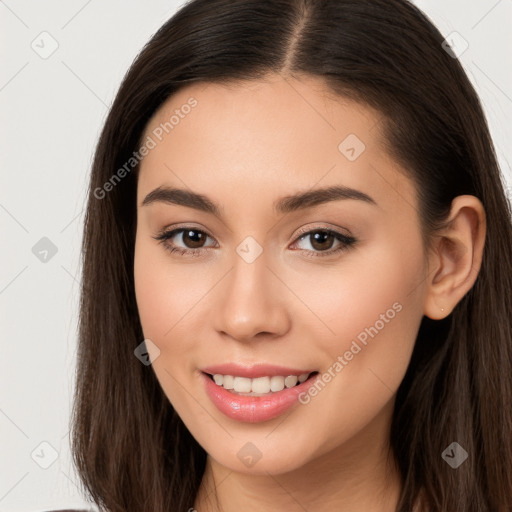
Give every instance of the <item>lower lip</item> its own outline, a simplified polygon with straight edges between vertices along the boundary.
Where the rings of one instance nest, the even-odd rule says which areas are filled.
[[[218,385],[204,372],[200,372],[205,384],[207,394],[216,407],[224,414],[230,418],[239,421],[253,423],[266,421],[278,417],[298,402],[298,398],[301,393],[307,392],[308,388],[314,384],[320,375],[319,373],[308,379],[302,383],[291,388],[286,388],[281,391],[271,393],[266,396],[258,396],[240,395],[229,391]]]

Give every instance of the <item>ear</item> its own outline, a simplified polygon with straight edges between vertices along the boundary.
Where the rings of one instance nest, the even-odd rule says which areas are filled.
[[[430,318],[436,320],[444,318],[449,315],[456,305],[472,287],[478,275],[481,265],[486,232],[486,217],[484,207],[477,197],[469,195],[458,196],[453,200],[447,225],[434,235],[433,246],[429,255],[427,286],[424,307],[424,314]]]

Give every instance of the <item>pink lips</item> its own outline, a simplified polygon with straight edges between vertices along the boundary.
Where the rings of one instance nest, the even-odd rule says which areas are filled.
[[[300,384],[290,388],[286,388],[281,391],[262,396],[241,395],[217,385],[208,374],[212,375],[216,374],[229,375],[251,378],[279,375],[283,376],[309,374],[316,370],[308,370],[288,368],[278,366],[262,365],[249,367],[230,363],[202,369],[201,374],[207,394],[213,403],[223,414],[232,419],[244,422],[253,423],[266,421],[277,417],[298,403],[298,398],[301,393],[307,392],[308,388],[313,385],[320,376],[318,373]]]

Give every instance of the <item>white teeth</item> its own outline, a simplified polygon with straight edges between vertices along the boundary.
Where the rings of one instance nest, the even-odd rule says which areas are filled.
[[[268,377],[258,377],[260,378],[256,378],[252,379],[251,388],[250,392],[251,391],[255,393],[268,393],[270,390],[270,378]]]
[[[284,382],[286,387],[289,388],[290,388],[296,385],[298,380],[297,376],[289,376],[287,377],[286,377]]]
[[[274,392],[280,391],[284,389],[285,378],[281,376],[274,376],[270,378],[270,389],[273,393]]]
[[[234,385],[234,377],[229,375],[223,376],[222,375],[219,377],[223,378],[223,382],[222,384],[225,389],[233,389]]]
[[[237,376],[238,377],[234,377],[234,390],[237,392],[251,392],[251,379]]]
[[[306,373],[299,376],[292,375],[285,377],[284,376],[260,377],[252,379],[243,377],[217,374],[213,375],[213,379],[216,384],[229,390],[233,390],[238,393],[251,394],[257,395],[280,391],[285,388],[290,388],[305,381],[310,374]]]

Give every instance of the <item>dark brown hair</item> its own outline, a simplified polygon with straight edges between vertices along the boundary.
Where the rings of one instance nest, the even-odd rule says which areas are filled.
[[[423,233],[427,242],[446,218],[454,197],[468,193],[482,200],[488,222],[482,265],[475,284],[447,318],[436,322],[424,316],[407,373],[398,390],[390,442],[404,483],[397,512],[410,512],[421,489],[432,512],[492,512],[512,509],[512,221],[497,160],[481,104],[459,62],[442,47],[444,38],[423,13],[406,0],[192,0],[161,27],[142,50],[124,78],[104,126],[95,155],[91,174],[84,230],[77,373],[72,422],[72,455],[87,494],[101,509],[111,512],[185,511],[192,507],[204,472],[206,454],[186,428],[162,390],[150,366],[143,365],[133,354],[143,337],[135,299],[133,268],[136,221],[137,166],[105,193],[105,185],[136,151],[149,119],[173,93],[193,82],[225,82],[259,79],[272,72],[287,76],[311,75],[322,78],[332,91],[376,108],[385,116],[384,131],[390,154],[409,171],[419,193]],[[468,452],[468,460],[454,470],[441,457],[443,450],[455,440]]]

